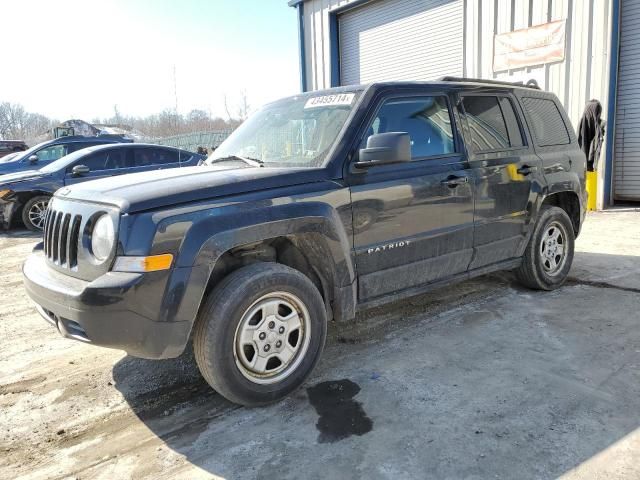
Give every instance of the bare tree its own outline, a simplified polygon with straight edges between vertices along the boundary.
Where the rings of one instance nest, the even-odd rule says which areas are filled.
[[[92,123],[112,125],[126,125],[142,135],[153,138],[208,131],[233,130],[240,124],[249,108],[245,93],[237,108],[238,114],[233,116],[229,115],[227,119],[213,116],[205,110],[195,109],[184,116],[177,113],[173,108],[165,110],[157,114],[144,117],[136,117],[123,115],[119,110],[117,105],[114,105],[113,114],[110,118],[101,119],[97,117],[92,119]],[[0,139],[21,139],[30,144],[36,143],[50,137],[53,127],[60,123],[41,114],[26,112],[22,105],[5,102],[0,102]]]
[[[226,92],[223,96],[224,107],[227,114],[228,121],[233,122],[239,124],[248,118],[250,111],[250,105],[248,100],[248,96],[246,90],[242,89],[240,92],[238,101],[235,110],[237,115],[232,115],[230,106],[228,98]]]
[[[31,143],[41,137],[46,136],[55,123],[46,116],[39,114],[26,112],[22,105],[3,102],[0,105],[0,138],[7,139],[21,139]]]
[[[250,107],[246,90],[244,88],[240,93],[240,98],[238,108],[238,120],[243,121],[247,119],[249,115]]]

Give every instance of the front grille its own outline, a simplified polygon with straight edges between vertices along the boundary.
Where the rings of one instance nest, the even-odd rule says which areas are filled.
[[[44,251],[47,258],[56,265],[62,267],[71,269],[77,267],[78,261],[78,247],[80,239],[80,227],[82,220],[82,216],[77,214],[66,213],[49,208],[46,214],[44,232]]]

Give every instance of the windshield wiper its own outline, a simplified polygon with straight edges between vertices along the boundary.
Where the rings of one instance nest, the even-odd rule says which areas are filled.
[[[218,158],[208,162],[208,165],[225,161],[230,161],[239,160],[244,162],[249,165],[257,167],[263,167],[264,163],[262,160],[253,158],[236,155],[229,155],[229,156]]]

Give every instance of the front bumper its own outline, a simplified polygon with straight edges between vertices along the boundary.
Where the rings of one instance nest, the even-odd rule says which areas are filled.
[[[145,292],[145,283],[157,282],[157,278],[149,278],[150,274],[111,272],[89,282],[66,275],[49,268],[42,252],[36,252],[30,255],[23,266],[23,279],[27,293],[36,304],[38,312],[65,337],[100,346],[124,350],[134,356],[153,359],[173,358],[181,354],[188,340],[192,323],[187,321],[158,321],[136,312],[134,307],[141,302],[140,291]]]

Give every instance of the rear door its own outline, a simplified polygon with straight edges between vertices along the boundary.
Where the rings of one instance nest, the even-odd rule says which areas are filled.
[[[461,95],[461,104],[466,121],[466,137],[470,155],[469,164],[474,173],[475,216],[474,223],[474,257],[470,266],[471,270],[521,256],[532,219],[532,210],[541,189],[542,180],[541,163],[531,146],[531,140],[523,129],[522,115],[518,104],[508,92],[487,94],[467,93]]]
[[[184,152],[177,149],[171,148],[155,147],[141,146],[132,148],[133,152],[133,161],[131,167],[127,173],[131,173],[172,168],[176,168],[183,166],[183,162],[192,158],[185,158]]]
[[[359,300],[365,301],[425,284],[466,271],[472,256],[473,232],[473,195],[467,162],[461,146],[447,95],[441,92],[389,95],[381,100],[362,133],[360,147],[364,147],[370,135],[388,132],[407,132],[410,136],[412,147],[412,161],[408,162],[370,167],[365,171],[351,171],[349,177],[351,193],[355,251],[358,276]]]

